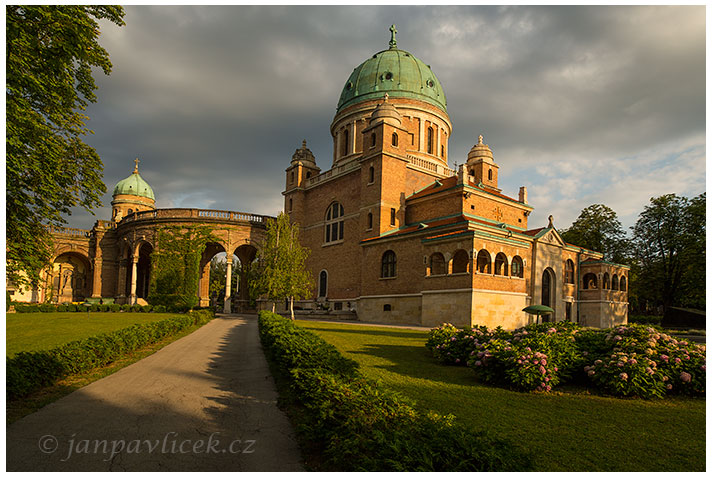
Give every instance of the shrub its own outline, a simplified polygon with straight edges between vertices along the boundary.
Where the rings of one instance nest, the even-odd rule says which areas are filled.
[[[121,307],[121,311],[128,312],[130,312],[132,307],[130,304],[122,304]]]
[[[6,312],[9,311],[10,307],[12,304],[11,296],[9,291],[6,291]]]
[[[121,305],[117,304],[108,304],[108,310],[111,312],[119,312],[121,309]]]
[[[78,308],[76,304],[74,304],[70,303],[66,305],[67,311],[68,312],[77,312],[78,310]]]
[[[201,311],[145,324],[136,324],[124,329],[69,343],[48,351],[34,352],[22,352],[6,360],[7,383],[6,387],[8,399],[20,398],[42,387],[54,384],[58,380],[72,373],[78,373],[108,364],[126,354],[194,325],[202,325],[213,318],[213,314],[207,311]]]
[[[56,312],[67,312],[68,310],[67,305],[65,304],[61,304],[56,307]]]
[[[51,312],[56,312],[56,306],[51,304],[42,304],[40,305],[39,306],[39,311],[42,312],[46,313]]]
[[[403,398],[366,379],[361,375],[355,362],[342,356],[335,348],[316,335],[297,326],[291,321],[270,312],[262,311],[259,318],[260,335],[267,357],[277,369],[280,377],[287,381],[299,406],[300,424],[297,428],[303,440],[323,451],[323,466],[328,469],[346,471],[509,471],[531,469],[531,459],[512,444],[483,432],[474,431],[457,424],[452,416],[446,417],[419,413]]]
[[[158,313],[165,313],[166,311],[166,307],[163,305],[155,305],[152,310],[153,312]]]
[[[17,313],[29,313],[40,312],[40,309],[38,305],[34,304],[18,304],[15,308]]]

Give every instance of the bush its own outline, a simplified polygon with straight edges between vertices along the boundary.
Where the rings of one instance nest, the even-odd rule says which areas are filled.
[[[56,307],[56,312],[67,312],[68,310],[67,305],[65,304],[61,304]]]
[[[108,310],[111,312],[119,312],[121,309],[121,305],[117,304],[108,304]]]
[[[40,312],[40,309],[38,305],[34,304],[17,304],[15,307],[17,313],[29,313]]]
[[[166,307],[163,305],[155,305],[152,310],[153,312],[158,313],[165,313],[166,311]]]
[[[73,304],[71,303],[66,305],[67,308],[67,312],[75,312],[79,311],[79,310],[76,304]]]
[[[42,304],[40,305],[39,306],[39,311],[42,312],[47,313],[52,312],[56,312],[56,306],[51,304]]]
[[[9,311],[10,307],[12,304],[11,296],[9,291],[6,291],[6,312]]]
[[[122,304],[121,307],[121,311],[128,312],[130,312],[132,307],[130,304]]]
[[[109,364],[122,356],[194,325],[202,325],[213,319],[213,314],[207,311],[201,311],[145,324],[138,324],[116,331],[69,343],[48,351],[34,352],[21,352],[6,361],[7,384],[6,391],[8,399],[17,399],[43,387],[51,385],[69,374],[82,372]]]
[[[629,315],[628,319],[628,323],[631,324],[656,325],[660,325],[663,317],[661,316],[634,315]]]
[[[326,469],[345,471],[517,471],[531,469],[531,460],[511,443],[496,438],[487,433],[467,429],[456,423],[453,417],[419,413],[403,398],[366,379],[361,375],[355,362],[342,356],[335,348],[316,335],[297,326],[292,321],[263,310],[259,317],[260,337],[268,359],[277,369],[278,375],[289,384],[298,407],[300,424],[297,428],[303,441],[321,450],[323,454],[322,466]]]

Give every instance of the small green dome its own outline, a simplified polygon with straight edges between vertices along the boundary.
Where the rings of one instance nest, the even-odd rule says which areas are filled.
[[[439,81],[429,66],[408,52],[397,49],[393,44],[390,49],[377,53],[354,69],[343,89],[337,107],[337,113],[347,107],[362,101],[374,99],[381,99],[386,92],[392,98],[408,98],[421,100],[431,104],[445,111],[447,104],[445,94]]]
[[[132,195],[145,197],[155,201],[154,193],[151,187],[140,175],[136,169],[130,176],[118,182],[113,191],[113,196],[120,195]]]

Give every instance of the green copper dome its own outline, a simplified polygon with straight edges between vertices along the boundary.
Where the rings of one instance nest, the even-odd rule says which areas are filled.
[[[386,92],[392,98],[408,98],[421,100],[429,103],[445,111],[447,104],[445,94],[439,81],[429,66],[408,52],[396,48],[395,35],[395,28],[391,27],[392,35],[389,49],[377,53],[354,69],[343,89],[337,107],[337,113],[347,107],[362,101],[374,99],[381,99]]]
[[[141,177],[136,168],[130,176],[118,182],[113,191],[113,196],[120,195],[132,195],[145,197],[155,201],[154,192],[148,183]]]

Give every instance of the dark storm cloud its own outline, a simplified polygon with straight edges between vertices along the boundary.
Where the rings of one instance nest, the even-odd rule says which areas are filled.
[[[127,6],[126,27],[103,25],[101,43],[110,53],[114,68],[110,77],[97,77],[99,102],[89,108],[90,126],[96,133],[88,139],[105,161],[106,207],[114,184],[131,173],[134,157],[141,157],[140,172],[155,190],[158,207],[205,207],[275,214],[281,207],[284,172],[295,149],[306,139],[323,171],[330,167],[332,155],[329,128],[343,84],[353,69],[372,54],[387,47],[391,22],[398,26],[398,46],[430,64],[445,89],[454,130],[450,146],[450,164],[463,163],[478,134],[484,134],[500,167],[500,186],[506,194],[515,195],[520,184],[528,186],[535,210],[531,224],[534,228],[552,213],[558,227],[566,227],[584,206],[598,202],[614,207],[629,225],[651,196],[672,192],[689,195],[704,191],[705,155],[705,7],[285,7],[281,6],[169,7]],[[95,219],[78,210],[70,223],[89,228]],[[97,210],[97,218],[109,218],[109,208]]]

